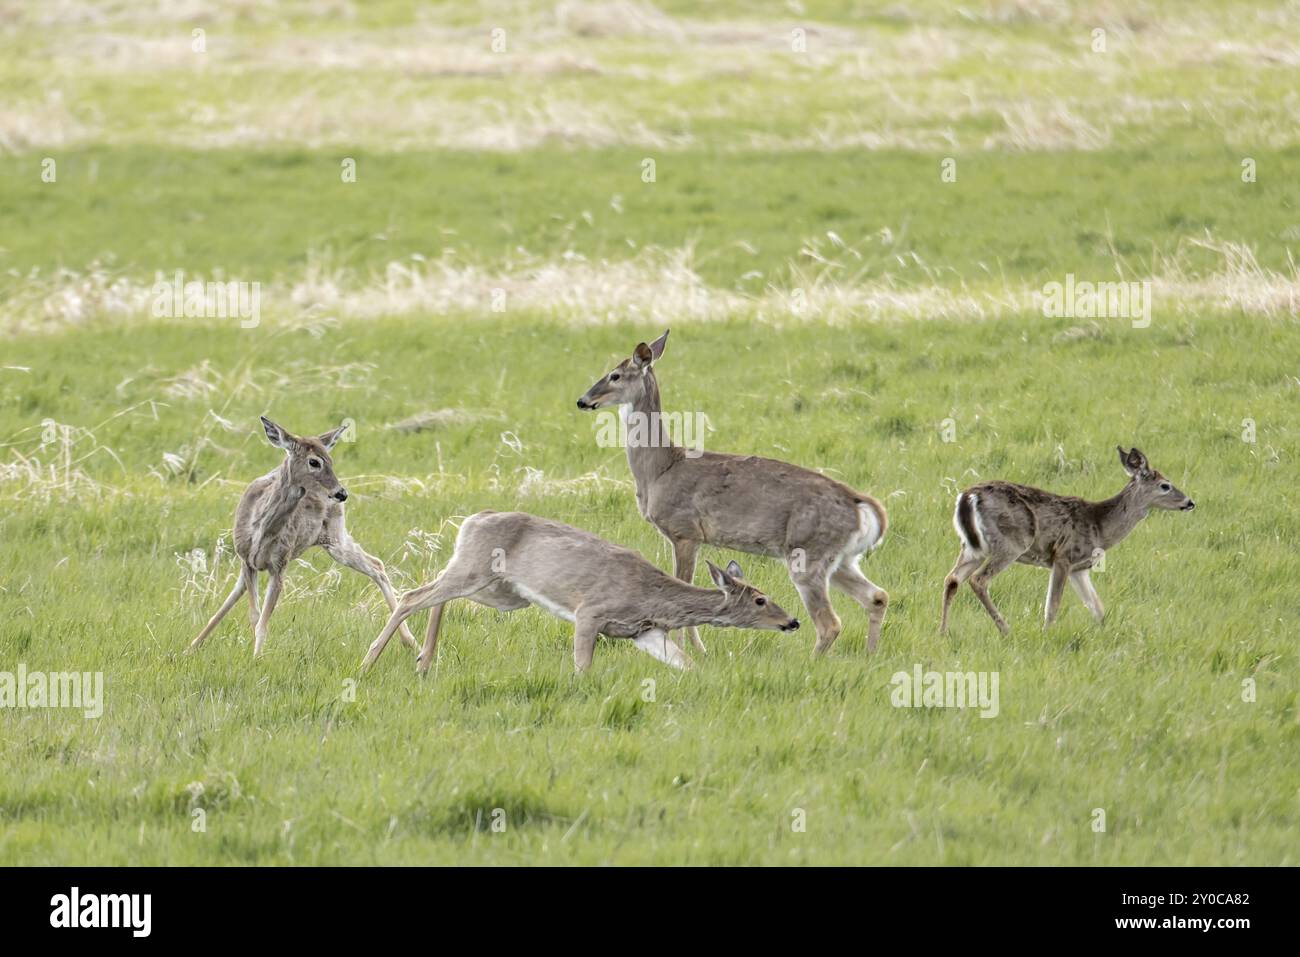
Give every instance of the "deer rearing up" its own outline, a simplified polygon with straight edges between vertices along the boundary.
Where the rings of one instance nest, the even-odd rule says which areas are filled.
[[[417,673],[425,673],[434,659],[443,609],[447,602],[461,597],[506,612],[535,605],[574,624],[574,664],[580,674],[590,666],[597,636],[632,639],[636,647],[674,668],[685,669],[691,663],[680,647],[668,637],[669,630],[701,624],[787,631],[798,629],[800,623],[742,578],[741,568],[733,561],[725,571],[709,563],[709,571],[718,590],[698,588],[668,575],[633,550],[612,544],[584,530],[521,512],[501,513],[485,510],[467,518],[461,526],[451,560],[435,581],[407,592],[363,660],[362,669],[369,668],[379,657],[396,628],[415,611],[432,608],[424,645],[417,662]]]
[[[366,553],[349,535],[345,526],[343,504],[349,495],[334,474],[330,452],[346,428],[340,427],[317,437],[296,437],[265,417],[260,418],[268,440],[287,454],[279,467],[249,484],[236,508],[234,527],[235,550],[242,563],[241,573],[231,594],[186,650],[195,651],[247,590],[250,609],[250,620],[255,632],[255,656],[263,653],[270,618],[281,592],[283,575],[287,564],[312,546],[322,546],[336,561],[371,578],[379,586],[390,609],[396,607],[395,596],[381,560]],[[257,578],[263,570],[271,576],[264,602],[259,610]],[[402,639],[409,647],[417,648],[415,638],[403,627]]]
[[[886,510],[878,500],[819,473],[769,458],[688,450],[673,444],[664,423],[654,366],[662,356],[668,332],[651,344],[638,343],[633,355],[595,383],[576,403],[584,411],[619,405],[625,415],[638,417],[637,435],[649,435],[648,441],[628,439],[626,453],[635,483],[639,512],[667,538],[675,555],[675,575],[688,582],[693,578],[698,546],[705,544],[784,559],[792,580],[812,618],[817,634],[815,652],[824,654],[838,637],[842,626],[829,600],[830,584],[848,594],[866,610],[869,620],[867,650],[876,649],[888,602],[888,594],[865,577],[857,566],[861,556],[881,543],[887,527]],[[703,652],[697,629],[689,629],[690,641]]]
[[[950,605],[961,584],[967,580],[1002,634],[1010,629],[988,594],[991,580],[1016,562],[1050,568],[1051,574],[1045,609],[1045,625],[1056,620],[1066,579],[1099,623],[1105,611],[1090,578],[1090,570],[1099,557],[1127,536],[1152,508],[1191,511],[1195,503],[1150,465],[1140,449],[1118,449],[1120,461],[1131,480],[1117,495],[1098,503],[1002,481],[992,481],[968,488],[957,497],[953,523],[962,544],[956,564],[945,580],[940,633],[946,633]]]

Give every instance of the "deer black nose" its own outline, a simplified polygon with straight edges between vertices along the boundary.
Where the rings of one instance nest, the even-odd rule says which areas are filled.
[[[335,492],[333,497],[340,502],[346,501],[348,497],[348,492],[344,489],[341,488]]]
[[[792,618],[786,625],[782,627],[782,631],[793,631],[799,629],[800,623],[798,619]]]
[[[1189,499],[1186,504],[1183,508],[1183,510],[1191,510],[1195,508],[1195,504],[1194,501]]]

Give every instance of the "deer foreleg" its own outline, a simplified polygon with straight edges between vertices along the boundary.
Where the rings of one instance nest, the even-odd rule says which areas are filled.
[[[241,572],[236,584],[222,605],[187,648],[187,653],[197,650],[239,599],[247,587],[245,575]]]
[[[674,575],[679,579],[689,583],[693,581],[696,564],[696,556],[698,548],[698,541],[669,539],[673,548],[675,565]],[[700,637],[698,627],[691,626],[684,629],[693,647],[703,654],[707,654],[707,650]]]
[[[397,600],[382,561],[366,552],[359,544],[345,534],[340,540],[325,545],[325,549],[338,563],[361,573],[371,579],[380,589],[390,612],[397,609]],[[398,631],[402,641],[408,648],[419,649],[419,644],[403,622]]]

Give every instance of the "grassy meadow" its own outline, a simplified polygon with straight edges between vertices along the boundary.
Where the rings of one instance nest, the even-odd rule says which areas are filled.
[[[1300,12],[1293,3],[829,2],[423,3],[0,1],[0,672],[103,672],[103,711],[0,707],[0,864],[1300,864],[1299,509],[1300,316]],[[256,422],[262,412],[299,433],[356,423],[334,454],[354,537],[384,561],[399,591],[431,579],[447,561],[460,519],[483,508],[526,510],[583,526],[671,568],[670,548],[638,514],[628,464],[573,402],[600,374],[667,327],[673,332],[658,370],[666,409],[707,416],[706,448],[769,455],[821,470],[885,501],[891,529],[862,570],[892,596],[881,647],[868,657],[862,609],[834,593],[844,632],[829,657],[813,660],[811,625],[793,634],[703,629],[710,653],[679,674],[620,641],[600,641],[591,673],[572,674],[572,627],[535,609],[505,615],[461,601],[448,606],[435,668],[422,680],[399,642],[363,677],[357,666],[387,613],[372,583],[313,550],[291,569],[259,661],[241,601],[197,656],[180,654],[234,584],[230,521],[242,486],[280,461]],[[950,519],[957,490],[995,476],[1098,499],[1123,486],[1115,445],[1135,445],[1198,504],[1192,514],[1153,512],[1093,576],[1108,616],[1098,627],[1070,591],[1051,630],[1040,626],[1047,573],[1019,565],[991,586],[1013,632],[1003,639],[968,588],[957,597],[949,636],[937,635],[942,581],[958,550]],[[999,674],[999,711],[893,707],[891,676],[921,669]],[[1044,316],[1041,289],[1067,278],[1150,282],[1149,325],[1125,316]],[[258,318],[157,315],[154,283],[183,279],[259,283]],[[807,619],[779,562],[706,548],[701,557],[738,560],[755,584]]]

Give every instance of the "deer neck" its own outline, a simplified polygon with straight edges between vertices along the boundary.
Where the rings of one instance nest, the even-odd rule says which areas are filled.
[[[727,598],[720,591],[704,588],[700,588],[681,582],[680,587],[674,588],[669,600],[663,602],[655,616],[656,624],[668,630],[705,625],[727,627],[730,623],[723,619]]]
[[[627,458],[638,490],[644,490],[672,466],[682,454],[682,449],[673,445],[662,415],[662,407],[659,389],[654,372],[645,373],[646,387],[642,396],[634,403],[623,408],[627,430]]]
[[[1138,498],[1138,485],[1136,481],[1130,481],[1118,494],[1100,503],[1099,527],[1101,538],[1101,548],[1108,550],[1128,535],[1147,514],[1150,508],[1141,504]]]

